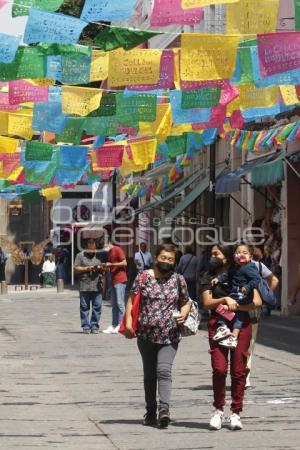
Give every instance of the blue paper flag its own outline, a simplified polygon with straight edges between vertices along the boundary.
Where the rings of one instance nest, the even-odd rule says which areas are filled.
[[[26,26],[24,36],[24,42],[28,44],[41,42],[48,43],[55,43],[68,44],[77,43],[83,28],[88,24],[80,19],[62,14],[54,13],[32,8],[30,8],[29,17]]]
[[[0,33],[0,63],[4,63],[7,64],[13,62],[17,50],[19,46],[21,40],[21,36],[13,36]]]
[[[61,133],[66,125],[68,118],[62,111],[61,103],[57,102],[47,102],[43,103],[35,103],[34,108],[32,126],[33,130],[40,131],[49,131],[55,133]]]
[[[78,84],[85,84],[89,83],[90,77],[90,72],[91,56],[81,55],[82,56],[67,55],[62,56],[62,63],[61,82],[65,84],[73,85]]]
[[[56,80],[60,82],[61,82],[62,74],[62,56],[60,55],[56,55],[52,56],[48,56],[47,59],[47,66],[46,77],[52,79]]]
[[[48,95],[48,102],[52,102],[61,103],[62,97],[62,90],[61,86],[49,86]]]
[[[72,169],[60,168],[56,171],[55,176],[55,183],[60,186],[67,186],[71,184],[78,183],[81,179],[82,178],[87,167],[87,163],[86,166],[80,169]]]
[[[132,14],[134,6],[135,6],[136,0],[124,0],[120,2],[119,0],[86,0],[81,15],[81,19],[88,22],[93,21],[117,21],[128,20]]]
[[[100,147],[104,144],[105,140],[105,136],[99,135],[101,136],[97,136],[95,142],[94,140],[93,147],[94,149]]]
[[[125,97],[130,97],[143,94],[144,93],[145,93],[144,91],[130,90],[127,88],[125,88],[123,95]],[[153,90],[147,90],[146,92],[147,94],[151,94],[159,96],[163,96],[165,92],[165,96],[166,95],[166,91],[162,89],[157,89]]]
[[[279,103],[271,107],[255,108],[244,110],[241,111],[244,118],[244,119],[249,120],[254,120],[258,118],[270,116],[274,116],[280,113],[280,105]]]
[[[181,104],[182,90],[175,90],[170,93],[170,98],[172,110],[173,121],[175,124],[198,123],[205,123],[209,122],[211,115],[211,108],[202,108],[182,109]]]
[[[60,148],[60,161],[59,168],[79,169],[84,167],[86,164],[89,147],[85,146],[78,146],[62,145]]]
[[[293,70],[282,73],[275,74],[270,76],[264,77],[261,75],[260,70],[258,52],[257,46],[255,46],[250,48],[253,68],[254,85],[258,88],[262,88],[272,86],[274,86],[300,84],[300,69]]]
[[[218,129],[216,128],[212,128],[210,129],[206,129],[201,135],[204,145],[210,145],[214,143],[217,137],[218,131]]]

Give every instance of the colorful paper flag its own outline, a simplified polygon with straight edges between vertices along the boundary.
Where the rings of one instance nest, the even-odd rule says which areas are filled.
[[[96,21],[123,21],[129,19],[133,11],[136,1],[137,0],[128,0],[121,2],[118,0],[85,0],[84,7],[81,14],[81,19],[87,22]]]
[[[54,11],[58,10],[61,5],[62,5],[63,1],[64,0],[15,0],[13,1],[12,12],[12,17],[20,16],[24,16],[28,15],[31,7],[35,7],[43,10]]]
[[[39,10],[40,9],[30,8],[29,17],[26,26],[24,36],[24,42],[27,44],[43,42],[48,43],[54,43],[71,44],[77,42],[83,29],[88,24],[82,20],[71,16]]]
[[[224,79],[232,77],[234,73],[235,67],[237,49],[239,38],[238,36],[226,36],[226,38],[222,35],[194,34],[184,33],[181,37],[182,45],[180,65],[180,71],[182,80],[190,81],[194,81]]]
[[[182,91],[182,101],[181,106],[183,109],[200,108],[208,108],[216,106],[219,102],[221,94],[221,88],[203,88],[205,89]]]
[[[61,103],[57,102],[49,102],[47,103],[36,103],[34,107],[33,115],[33,119],[32,126],[34,130],[39,131],[49,131],[55,133],[61,133],[66,125],[68,119],[66,115],[62,113]]]
[[[104,146],[97,149],[96,150],[96,157],[97,163],[100,168],[117,168],[121,166],[122,162],[124,147],[124,145],[119,145],[115,144],[117,145]]]
[[[102,95],[102,90],[93,88],[78,87],[72,86],[62,86],[62,112],[65,114],[75,114],[81,116],[85,116],[99,107]]]
[[[11,63],[14,59],[21,40],[21,36],[13,36],[0,33],[0,63],[4,63],[6,64]]]
[[[32,115],[25,114],[9,113],[8,118],[8,134],[11,135],[23,137],[25,139],[31,139],[33,135],[32,122]]]
[[[16,53],[14,60],[10,63],[6,64],[4,63],[0,63],[0,81],[6,81],[19,79],[38,78],[43,78],[45,75],[45,67],[44,63],[45,57],[41,50],[36,47],[19,47]]]
[[[199,24],[202,19],[204,14],[204,10],[198,7],[191,9],[187,10],[182,8],[181,4],[181,0],[155,0],[152,12],[150,22],[152,26],[156,26],[160,27],[174,25],[192,25]]]
[[[53,147],[51,144],[43,143],[36,141],[27,141],[26,143],[25,154],[25,160],[28,161],[36,160],[39,161],[51,161],[53,153]]]
[[[284,104],[288,106],[297,104],[298,102],[299,104],[298,94],[297,96],[296,87],[293,85],[287,85],[283,86],[280,86],[280,90],[282,97],[284,101]]]
[[[51,201],[56,200],[62,198],[61,190],[59,186],[54,186],[56,187],[51,187],[43,189],[41,191],[42,196],[46,198],[47,201]]]
[[[91,82],[95,81],[104,80],[108,77],[109,54],[103,51],[99,50],[92,50],[92,57],[90,67],[90,80]]]
[[[160,50],[138,49],[130,50],[126,52],[121,49],[110,52],[109,65],[109,73],[108,82],[110,87],[115,87],[124,86],[130,84],[154,84],[158,82],[160,73],[160,62],[162,53]]]
[[[185,9],[193,8],[202,7],[210,5],[224,4],[233,3],[239,2],[241,0],[181,0],[182,8],[187,8]]]
[[[170,92],[170,98],[172,110],[173,122],[175,124],[185,124],[201,122],[209,122],[211,115],[211,108],[200,108],[182,109],[181,105],[182,103],[182,96],[183,92],[181,91],[175,90]]]
[[[61,168],[78,169],[83,168],[86,164],[89,147],[85,146],[62,145],[60,148],[60,156],[59,167]]]
[[[24,80],[17,80],[15,81],[9,81],[9,101],[12,105],[29,102],[48,102],[48,86],[35,86],[28,82]]]
[[[118,27],[112,26],[100,31],[93,41],[94,45],[107,52],[118,48],[122,48],[126,50],[129,50],[134,48],[155,36],[162,34],[162,32],[156,31],[142,30],[138,30]]]
[[[279,0],[241,0],[237,3],[227,5],[227,33],[232,34],[252,34],[274,32],[276,31],[279,5]]]
[[[0,136],[0,154],[7,153],[9,154],[14,153],[16,152],[19,142],[19,140],[17,139],[6,137],[4,137]]]

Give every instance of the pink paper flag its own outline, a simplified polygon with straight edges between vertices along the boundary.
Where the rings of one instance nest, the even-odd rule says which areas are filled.
[[[158,83],[150,85],[134,85],[128,86],[128,90],[136,90],[140,91],[160,89],[167,89],[173,87],[174,79],[174,55],[173,50],[163,50],[162,54],[160,66],[160,77]]]
[[[278,33],[273,33],[259,34],[257,37],[259,60],[261,74],[265,77],[284,72],[300,68],[300,32],[282,32]]]
[[[5,111],[16,110],[18,107],[18,105],[10,105],[9,102],[9,94],[5,92],[0,92],[0,109],[1,111]]]
[[[221,105],[226,105],[233,101],[233,100],[239,96],[239,92],[237,87],[233,86],[229,83],[227,84],[229,85],[224,88],[222,88],[220,102]]]
[[[48,102],[48,86],[35,86],[30,83],[23,80],[19,80],[15,81],[9,81],[9,103],[12,105],[28,102]]]
[[[242,129],[244,125],[244,119],[242,114],[240,110],[237,110],[233,112],[230,118],[230,124],[231,128],[235,129]]]
[[[121,166],[122,164],[123,155],[124,147],[123,145],[113,145],[111,146],[106,146],[100,147],[96,149],[96,157],[98,166],[102,168],[116,168]]]
[[[0,8],[1,8],[7,4],[7,0],[0,0]]]
[[[181,25],[188,25],[199,24],[203,17],[204,13],[203,8],[182,9],[181,4],[181,0],[156,0],[154,4],[150,21],[152,26],[158,26]]]

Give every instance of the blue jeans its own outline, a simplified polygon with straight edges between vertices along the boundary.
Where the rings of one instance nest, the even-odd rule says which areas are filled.
[[[113,285],[112,283],[111,287],[111,291],[112,313],[112,325],[113,327],[117,327],[121,322],[125,311],[125,299],[126,283],[120,283]]]
[[[102,294],[99,292],[80,291],[80,309],[81,327],[84,329],[99,329],[99,323],[101,315],[102,303]],[[92,304],[92,308],[91,319],[90,316],[90,310]]]

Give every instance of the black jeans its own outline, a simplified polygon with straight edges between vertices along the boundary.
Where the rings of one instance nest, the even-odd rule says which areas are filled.
[[[144,385],[146,408],[147,412],[156,413],[157,405],[156,394],[158,385],[159,405],[160,409],[169,407],[172,385],[172,366],[178,347],[178,343],[174,344],[157,344],[138,338],[137,342],[140,353],[142,357],[144,374]]]

